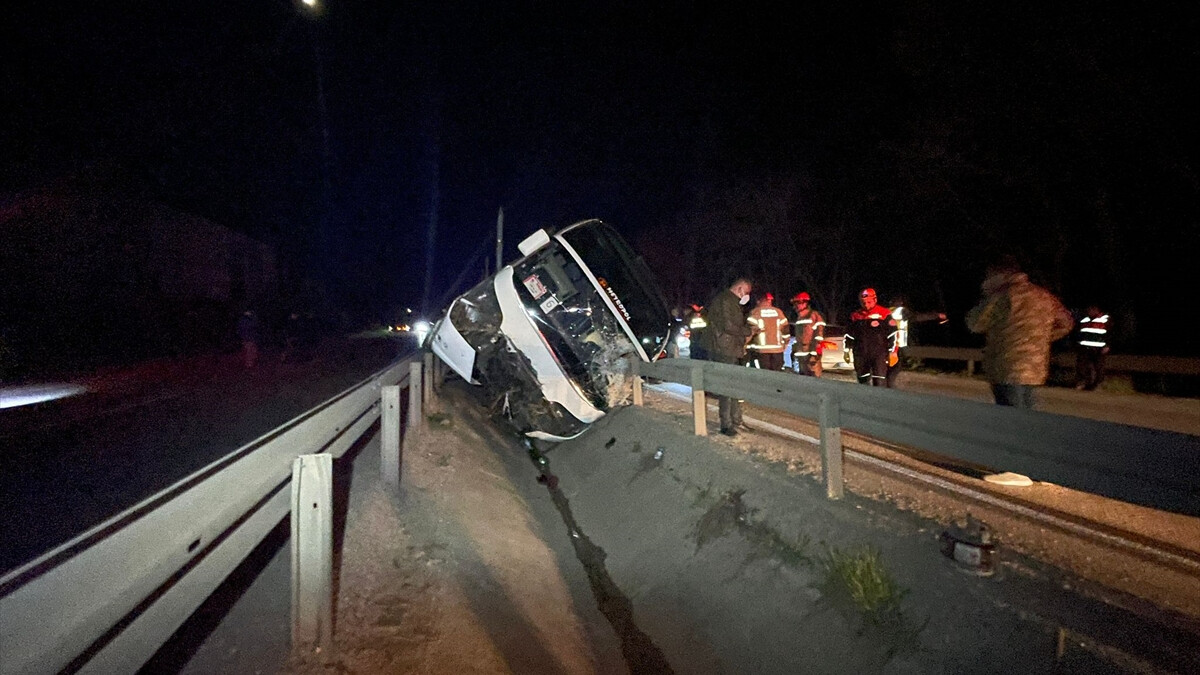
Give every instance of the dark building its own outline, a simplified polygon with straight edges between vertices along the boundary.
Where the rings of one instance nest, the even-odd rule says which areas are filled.
[[[70,179],[17,194],[0,195],[0,327],[11,363],[8,370],[29,373],[61,371],[135,359],[224,348],[232,339],[233,320],[246,307],[261,309],[275,305],[279,286],[276,256],[271,247],[205,219],[114,188],[109,182],[90,177]]]

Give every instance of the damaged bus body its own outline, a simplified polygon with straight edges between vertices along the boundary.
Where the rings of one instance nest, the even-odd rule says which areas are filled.
[[[558,442],[579,435],[608,410],[627,401],[631,391],[628,357],[651,361],[661,354],[671,333],[671,316],[658,286],[647,266],[612,228],[597,219],[573,224],[552,235],[541,229],[519,244],[523,257],[454,300],[433,329],[429,341],[432,351],[465,380],[482,387],[492,411],[529,437]]]

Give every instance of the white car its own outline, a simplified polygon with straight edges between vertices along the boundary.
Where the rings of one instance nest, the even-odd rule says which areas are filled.
[[[854,368],[853,359],[853,352],[844,349],[845,331],[843,327],[826,325],[825,330],[825,336],[822,341],[822,349],[821,362],[823,371],[844,371],[853,372]],[[795,342],[794,338],[789,341],[784,353],[785,368],[789,369],[793,368],[791,357],[792,348]]]
[[[838,326],[831,326],[827,325],[825,329],[825,337],[823,341],[823,349],[821,361],[823,369],[827,371],[834,370],[854,371],[853,352],[844,348],[845,334],[845,328]]]

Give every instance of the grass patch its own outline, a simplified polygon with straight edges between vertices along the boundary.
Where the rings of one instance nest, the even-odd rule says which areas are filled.
[[[429,424],[433,428],[447,428],[453,425],[453,419],[448,414],[437,412],[426,414],[426,418]]]
[[[884,566],[877,550],[868,548],[855,552],[846,552],[830,548],[821,562],[826,572],[820,588],[828,597],[848,600],[858,611],[868,624],[877,625],[900,622],[900,603],[908,591],[898,584]]]

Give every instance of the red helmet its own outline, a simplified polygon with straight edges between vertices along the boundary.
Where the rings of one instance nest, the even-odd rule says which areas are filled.
[[[872,288],[867,287],[863,289],[860,293],[860,298],[865,298],[869,297],[876,298],[876,291]]]
[[[768,292],[764,295],[765,300],[769,303],[773,303],[774,299],[774,297],[772,293]]]
[[[806,302],[810,301],[810,295],[806,292],[799,292],[791,299],[791,303]]]

